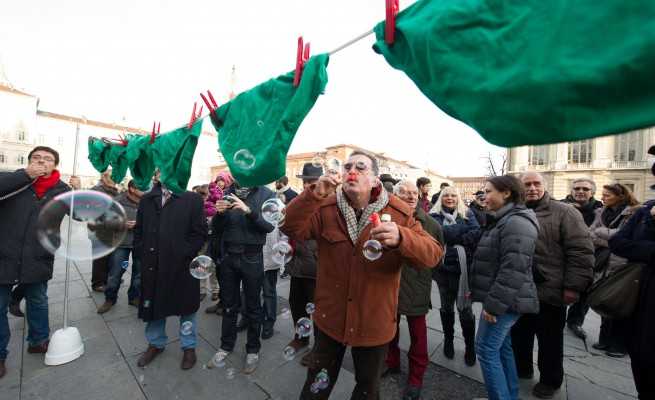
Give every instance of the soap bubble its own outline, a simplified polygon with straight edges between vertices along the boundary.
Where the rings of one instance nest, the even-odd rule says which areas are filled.
[[[229,381],[230,380],[234,379],[236,372],[235,368],[228,368],[226,371],[226,377]]]
[[[266,125],[265,124],[262,120],[258,120],[257,123],[258,127],[262,128]]]
[[[331,158],[329,159],[328,159],[325,165],[326,172],[329,174],[337,174],[341,173],[341,161],[335,158]]]
[[[324,163],[324,158],[319,155],[318,154],[312,158],[312,166],[316,168],[318,168],[322,167]]]
[[[313,325],[311,320],[308,318],[303,317],[298,320],[296,326],[296,331],[297,335],[301,338],[308,337],[312,334],[313,329]]]
[[[263,219],[272,225],[277,226],[280,221],[284,219],[285,204],[282,200],[276,197],[266,200],[262,205],[261,211]]]
[[[311,391],[315,394],[324,389],[328,388],[330,381],[329,376],[327,371],[324,367],[315,377],[315,379],[311,386]]]
[[[371,261],[375,261],[381,257],[383,253],[383,248],[380,242],[376,240],[369,240],[364,243],[363,248],[363,253],[365,258]]]
[[[256,159],[254,155],[250,151],[246,149],[239,149],[234,155],[233,160],[237,167],[244,170],[248,170],[254,168],[256,163]]]
[[[208,364],[207,363],[207,367],[208,369],[217,368],[221,368],[225,366],[225,359],[227,358],[228,354],[227,352],[222,351],[218,351],[212,358]]]
[[[283,357],[286,359],[284,360],[290,361],[294,359],[296,353],[294,348],[290,346],[288,346],[284,348],[283,353]]]
[[[212,273],[211,271],[215,268],[215,264],[211,257],[204,255],[200,255],[193,259],[189,267],[191,275],[195,278],[202,280],[208,278]]]
[[[312,315],[315,311],[315,304],[310,302],[311,303],[307,303],[306,306],[305,311],[306,311],[308,315]]]
[[[127,270],[129,266],[129,261],[125,260],[127,261],[122,261],[121,263],[121,267],[123,270]]]
[[[282,309],[281,310],[281,314],[280,314],[283,319],[289,319],[291,316],[290,310],[288,308],[284,308]]]
[[[59,254],[73,261],[85,261],[100,258],[113,252],[122,242],[128,229],[126,225],[127,219],[123,207],[106,194],[95,191],[70,191],[57,196],[45,205],[38,216],[37,225],[37,237],[42,246],[52,254]],[[69,213],[72,208],[72,220],[69,222]]]
[[[274,245],[272,249],[273,253],[272,256],[272,260],[278,265],[286,265],[291,260],[292,256],[292,248],[288,242],[284,241],[280,241]]]
[[[186,336],[188,336],[192,334],[193,328],[193,323],[190,321],[185,321],[181,326],[180,331],[181,335]]]

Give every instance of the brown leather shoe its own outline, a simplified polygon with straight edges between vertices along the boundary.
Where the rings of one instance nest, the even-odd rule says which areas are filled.
[[[104,292],[105,290],[105,286],[103,285],[92,286],[92,290],[96,292]]]
[[[30,345],[27,350],[29,354],[42,354],[47,352],[48,348],[49,340],[46,340],[46,341],[38,345],[34,346]]]
[[[106,301],[97,309],[97,313],[99,314],[103,314],[107,312],[112,308],[114,304],[112,302]]]
[[[197,360],[196,356],[195,349],[185,349],[184,352],[181,364],[181,369],[183,370],[187,370],[192,368],[195,364]]]
[[[5,360],[0,360],[0,380],[6,373]]]
[[[144,367],[153,361],[159,354],[163,352],[164,349],[161,349],[153,346],[149,346],[145,353],[140,357],[137,363],[138,367]]]

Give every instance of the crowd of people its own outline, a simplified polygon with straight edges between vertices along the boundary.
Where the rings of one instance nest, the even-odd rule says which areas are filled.
[[[583,325],[588,309],[587,296],[593,283],[637,262],[642,267],[636,309],[626,318],[603,316],[600,334],[593,347],[611,357],[629,357],[639,399],[655,399],[655,330],[651,317],[655,309],[655,200],[641,204],[624,184],[614,183],[602,186],[601,200],[596,200],[597,184],[587,177],[573,180],[570,195],[561,200],[553,198],[545,178],[537,172],[491,177],[468,205],[457,188],[443,184],[432,198],[430,179],[398,180],[380,172],[375,156],[355,150],[337,173],[308,162],[298,177],[304,182],[300,194],[290,187],[288,177],[279,178],[274,187],[245,187],[224,171],[209,183],[175,194],[154,175],[152,188],[144,194],[131,180],[121,194],[107,170],[93,189],[114,198],[125,209],[127,234],[112,253],[94,260],[90,287],[106,296],[97,313],[108,313],[116,303],[125,271],[132,265],[127,299],[144,322],[148,346],[138,360],[140,368],[152,363],[166,347],[166,317],[179,317],[182,370],[196,365],[197,317],[201,301],[209,294],[213,303],[203,311],[221,317],[220,347],[207,366],[220,366],[234,350],[238,331],[247,331],[244,374],[251,374],[258,368],[261,341],[273,337],[277,311],[277,284],[282,269],[290,280],[289,302],[293,325],[310,316],[313,322],[313,346],[299,361],[308,369],[305,384],[299,390],[301,399],[327,399],[337,381],[346,349],[351,347],[356,383],[351,399],[378,399],[381,378],[400,373],[399,324],[402,316],[406,319],[410,336],[408,379],[403,399],[419,399],[429,361],[426,316],[430,311],[433,280],[439,291],[444,357],[455,359],[455,323],[457,313],[465,345],[463,361],[469,368],[479,364],[490,399],[518,399],[520,379],[534,378],[533,349],[536,337],[539,378],[531,393],[538,398],[551,399],[564,383],[564,328],[585,340]],[[58,151],[41,145],[30,152],[26,169],[0,173],[0,378],[5,375],[9,331],[7,313],[27,318],[28,353],[46,353],[49,341],[47,285],[53,274],[53,256],[37,241],[37,216],[45,204],[58,195],[81,186],[74,176],[67,185],[60,180]],[[208,279],[198,279],[188,272],[190,263],[199,255],[211,257],[215,266]],[[273,198],[286,204],[283,222],[275,223],[263,216],[262,205]],[[295,354],[310,346],[310,336],[297,332],[286,348]],[[361,250],[369,239],[382,245],[382,254],[370,259]],[[281,241],[292,247],[292,257],[280,262],[275,253]],[[318,374],[328,375],[326,385],[315,391]],[[483,305],[477,324],[473,306],[476,301]],[[25,299],[25,314],[19,306]]]

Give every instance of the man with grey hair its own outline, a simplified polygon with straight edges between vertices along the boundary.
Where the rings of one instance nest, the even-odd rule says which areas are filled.
[[[537,286],[540,304],[539,314],[524,314],[512,328],[512,342],[519,378],[530,380],[533,376],[533,351],[535,334],[538,341],[538,365],[540,373],[539,383],[534,386],[533,393],[537,398],[552,398],[563,382],[563,331],[565,324],[567,306],[576,302],[593,280],[594,249],[589,232],[580,213],[572,206],[552,199],[546,189],[543,176],[535,172],[527,172],[520,177],[526,189],[526,206],[536,213],[540,227],[533,263],[533,276]]]
[[[581,214],[585,222],[588,227],[592,224],[596,216],[596,210],[602,208],[603,204],[594,198],[596,190],[596,183],[590,178],[583,177],[572,180],[571,193],[562,201],[574,206]],[[570,307],[568,312],[567,323],[568,328],[578,337],[584,340],[586,337],[586,333],[582,327],[584,322],[585,317],[589,308],[582,299]]]

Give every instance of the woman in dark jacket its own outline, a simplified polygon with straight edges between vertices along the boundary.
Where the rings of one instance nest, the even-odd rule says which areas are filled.
[[[633,262],[646,263],[643,267],[637,304],[633,314],[627,323],[629,332],[627,336],[628,351],[630,356],[633,375],[639,399],[655,399],[655,323],[653,319],[655,312],[655,201],[650,201],[644,204],[609,241],[610,248],[612,252]],[[655,145],[651,150],[655,155]]]
[[[538,232],[538,223],[535,213],[524,206],[525,197],[523,184],[515,177],[506,175],[490,178],[485,185],[485,201],[489,214],[486,228],[478,244],[474,257],[472,268],[472,289],[473,301],[481,302],[483,306],[476,341],[476,350],[490,400],[518,400],[519,385],[517,371],[512,348],[510,330],[521,315],[527,313],[537,313],[539,309],[537,289],[532,276],[532,264]]]
[[[436,204],[430,211],[430,215],[438,221],[443,228],[446,247],[446,255],[442,266],[434,270],[433,277],[439,288],[441,303],[440,313],[444,335],[443,353],[449,359],[454,359],[454,334],[455,304],[459,312],[460,323],[465,341],[465,363],[470,366],[474,365],[476,361],[474,345],[475,339],[475,321],[468,295],[470,260],[480,234],[480,227],[474,215],[465,205],[456,188],[448,186],[443,189]]]
[[[635,207],[639,204],[627,187],[619,183],[603,186],[602,196],[603,208],[596,210],[596,217],[589,228],[595,249],[595,274],[599,276],[606,272],[610,272],[620,264],[626,263],[624,258],[611,254],[609,247],[608,240],[616,233],[635,211]],[[599,341],[591,346],[598,350],[604,350],[609,357],[623,358],[627,352],[624,337],[625,321],[602,318]]]

